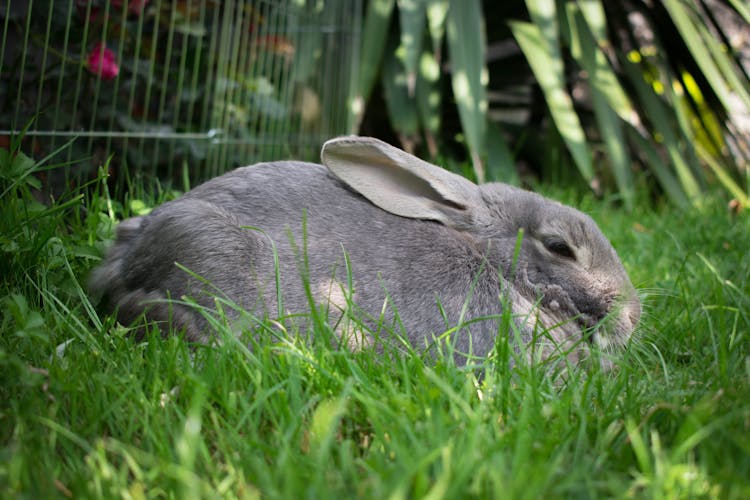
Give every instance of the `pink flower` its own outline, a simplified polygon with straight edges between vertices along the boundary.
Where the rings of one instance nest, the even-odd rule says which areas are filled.
[[[105,46],[102,42],[98,42],[88,56],[87,61],[87,67],[90,72],[104,80],[111,80],[117,77],[119,73],[119,68],[116,62],[114,52]]]
[[[128,10],[133,14],[140,15],[147,4],[148,4],[149,0],[128,0]],[[117,8],[121,8],[124,3],[124,0],[111,0],[112,5]]]

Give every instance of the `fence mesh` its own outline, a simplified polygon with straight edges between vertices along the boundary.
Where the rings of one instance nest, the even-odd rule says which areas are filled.
[[[73,163],[66,171],[90,176],[111,157],[110,171],[130,177],[144,174],[173,175],[187,170],[195,177],[211,176],[246,163],[287,157],[314,158],[323,139],[351,130],[347,108],[357,70],[361,0],[160,0],[67,1],[13,0],[0,3],[2,38],[0,48],[0,139],[4,142],[26,128],[27,149],[37,157],[48,156],[72,141],[53,157],[56,163]]]

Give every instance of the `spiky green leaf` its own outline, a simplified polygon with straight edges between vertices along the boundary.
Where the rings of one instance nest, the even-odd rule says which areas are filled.
[[[593,107],[600,134],[606,146],[608,157],[619,191],[628,210],[632,210],[635,196],[633,177],[631,171],[631,161],[624,135],[622,123],[617,111],[629,118],[632,112],[632,108],[605,56],[598,46],[594,33],[601,37],[606,33],[606,26],[600,24],[604,21],[603,16],[594,13],[600,10],[593,7],[596,1],[584,2],[589,10],[589,22],[594,24],[591,30],[580,9],[571,3],[566,8],[567,24],[570,29],[571,45],[577,48],[572,51],[574,57],[587,73],[591,87]]]
[[[642,112],[652,125],[653,132],[666,149],[683,190],[691,203],[697,200],[700,196],[701,189],[699,180],[696,176],[695,171],[688,163],[681,150],[684,144],[674,127],[674,112],[657,97],[652,87],[648,85],[644,79],[644,73],[636,64],[628,61],[623,61],[623,68],[628,76],[630,82],[634,87],[639,98]]]
[[[479,0],[451,0],[447,23],[448,44],[451,63],[452,85],[461,123],[471,155],[475,174],[480,182],[484,180],[484,166],[481,158],[485,150],[486,121],[487,105],[486,88],[488,80],[488,74],[485,62],[486,44],[483,14]]]
[[[362,36],[362,45],[359,64],[360,68],[356,91],[350,107],[350,111],[357,129],[364,113],[365,105],[369,98],[380,69],[386,44],[388,29],[395,2],[394,0],[370,0],[365,18]]]
[[[724,107],[728,110],[732,109],[731,93],[736,93],[742,100],[746,106],[750,107],[750,96],[734,72],[734,64],[726,60],[727,54],[717,46],[716,42],[703,23],[695,22],[696,13],[691,13],[685,5],[678,0],[664,0],[664,5],[696,62]]]
[[[400,59],[396,55],[395,50],[389,51],[384,62],[382,81],[385,100],[392,127],[404,138],[415,136],[419,130],[419,116],[416,101],[409,94],[407,73]]]
[[[510,27],[514,36],[525,56],[543,92],[554,122],[584,179],[590,181],[594,178],[591,156],[579,118],[574,109],[572,99],[566,90],[561,60],[559,56],[559,42],[549,34],[545,35],[537,24],[522,22],[511,22]],[[540,25],[547,27],[557,22],[555,18],[540,21]],[[549,44],[554,40],[554,45]],[[553,31],[552,27],[547,31]]]
[[[417,82],[417,90],[416,95],[419,112],[420,120],[425,130],[434,136],[439,133],[441,124],[441,117],[440,117],[442,98],[440,88],[440,77],[441,73],[439,64],[432,52],[428,51],[423,51],[420,61]]]
[[[400,44],[399,51],[402,51],[402,61],[406,71],[407,81],[407,89],[410,96],[414,95],[419,67],[425,24],[425,3],[420,0],[397,0],[397,5],[399,10],[400,30]]]
[[[436,59],[440,60],[439,54],[446,28],[446,20],[450,5],[449,0],[427,0],[426,13],[429,31],[432,42],[433,50],[436,55]]]

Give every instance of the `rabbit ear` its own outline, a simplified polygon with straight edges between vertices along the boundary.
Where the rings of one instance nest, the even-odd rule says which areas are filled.
[[[377,206],[389,212],[404,217],[435,220],[452,227],[464,227],[472,222],[475,210],[481,205],[481,197],[477,186],[468,180],[422,160],[377,139],[366,137],[348,136],[329,140],[323,146],[321,153],[322,162],[336,177]]]

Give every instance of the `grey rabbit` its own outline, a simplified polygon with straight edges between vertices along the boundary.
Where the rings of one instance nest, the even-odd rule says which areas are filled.
[[[194,341],[206,342],[212,331],[207,316],[179,299],[189,297],[205,308],[216,308],[216,297],[225,298],[258,317],[297,321],[303,327],[311,309],[309,296],[327,311],[332,329],[354,348],[369,345],[389,328],[403,335],[416,349],[423,349],[450,328],[457,359],[464,364],[470,355],[482,357],[490,353],[499,334],[511,336],[510,341],[538,345],[543,358],[560,351],[575,363],[588,356],[590,344],[608,352],[624,347],[640,318],[640,300],[613,247],[588,215],[531,192],[500,183],[476,184],[373,138],[346,136],[325,142],[321,155],[323,165],[294,161],[263,163],[237,169],[198,186],[177,199],[161,205],[147,215],[127,219],[118,225],[116,240],[89,283],[93,293],[103,295],[122,323],[131,324],[144,312],[151,321],[170,322]],[[501,329],[503,307],[510,309],[517,334]],[[355,312],[366,327],[356,330],[346,318]],[[239,319],[239,312],[225,307],[231,319]]]

